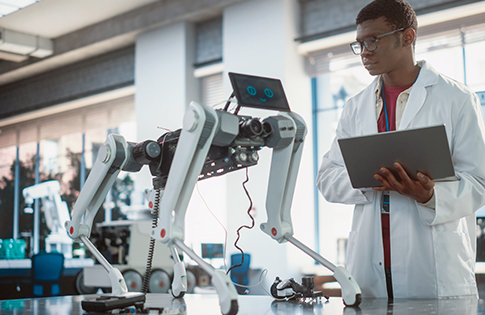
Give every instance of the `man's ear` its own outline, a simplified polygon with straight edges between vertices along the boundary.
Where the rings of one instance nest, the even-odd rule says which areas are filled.
[[[406,47],[413,45],[415,41],[416,36],[416,32],[414,29],[410,28],[409,28],[403,31],[403,45]]]

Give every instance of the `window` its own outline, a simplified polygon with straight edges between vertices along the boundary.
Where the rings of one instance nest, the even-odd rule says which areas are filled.
[[[222,62],[223,55],[222,40],[222,17],[218,17],[196,24],[196,48],[195,67],[199,67],[210,64]]]
[[[213,106],[222,102],[227,98],[224,94],[223,83],[223,78],[222,73],[218,73],[200,78],[201,98],[203,104],[209,106]]]
[[[116,127],[127,136],[128,141],[136,139],[136,127],[133,96],[123,98],[63,112],[18,123],[1,127],[0,140],[0,203],[4,205],[0,207],[1,211],[8,211],[1,216],[6,218],[5,223],[12,227],[13,213],[15,195],[12,188],[17,180],[20,189],[18,199],[19,203],[18,208],[20,214],[19,225],[19,232],[32,232],[32,215],[27,216],[23,214],[24,201],[21,192],[22,188],[35,184],[36,174],[36,163],[38,158],[39,182],[55,179],[61,181],[61,193],[63,200],[68,203],[69,210],[71,210],[80,188],[83,173],[82,168],[91,168],[93,159],[96,158],[97,150],[104,142],[108,133],[108,129]],[[3,223],[0,232],[0,238],[13,238],[12,229],[3,229]],[[20,175],[16,177],[14,168],[18,147],[20,166]],[[41,231],[40,248],[43,249],[43,236]],[[87,162],[83,166],[81,162],[83,154]],[[45,236],[49,233],[44,230]]]

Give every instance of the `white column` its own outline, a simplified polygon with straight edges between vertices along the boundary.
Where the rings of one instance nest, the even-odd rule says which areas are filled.
[[[135,101],[135,107],[137,126],[137,141],[143,141],[149,139],[155,140],[167,131],[163,128],[174,130],[181,128],[183,116],[187,106],[197,93],[196,81],[193,77],[193,56],[194,52],[193,45],[193,26],[184,21],[138,35],[136,42],[135,59],[135,84],[136,88]],[[151,177],[149,169],[145,167],[136,177],[135,188],[135,202],[140,201],[143,190],[152,186]]]
[[[274,0],[258,1],[254,0],[243,2],[225,9],[223,17],[223,32],[225,83],[226,95],[232,91],[226,72],[235,72],[281,79],[292,111],[298,113],[305,119],[308,130],[292,208],[292,214],[295,237],[310,247],[313,247],[313,190],[311,134],[311,93],[310,78],[304,73],[304,58],[297,53],[294,39],[298,37],[299,17],[297,0]],[[283,278],[292,277],[299,277],[299,266],[306,264],[313,264],[313,260],[289,244],[279,244],[261,231],[259,225],[266,220],[265,201],[271,157],[271,150],[267,148],[260,151],[260,161],[258,165],[249,169],[250,181],[247,186],[252,197],[256,215],[256,227],[250,232],[243,230],[239,245],[246,251],[252,254],[252,268],[270,268],[265,285],[270,284],[277,275]],[[248,200],[240,185],[244,179],[244,172],[240,171],[227,175],[227,200],[229,243],[233,243],[236,236],[234,231],[241,225],[250,223],[245,211]],[[268,111],[243,109],[240,113],[264,117],[275,113]],[[229,245],[230,252],[237,252],[232,245]]]

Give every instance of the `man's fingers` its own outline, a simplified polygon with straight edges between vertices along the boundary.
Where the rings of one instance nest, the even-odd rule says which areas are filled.
[[[418,172],[417,176],[419,181],[424,188],[429,190],[433,189],[435,184],[433,180],[432,180],[428,177],[422,173],[420,172]]]
[[[394,162],[394,166],[398,173],[399,177],[400,177],[402,182],[406,182],[408,185],[412,183],[412,179],[409,176],[405,170],[400,164],[396,162],[395,164]]]
[[[380,173],[381,172],[383,177],[388,181],[390,189],[393,190],[400,192],[402,187],[401,183],[398,181],[392,173],[392,172],[388,170],[389,169],[383,167],[383,168],[380,169]]]
[[[375,190],[382,191],[389,190],[390,185],[386,178],[385,178],[379,174],[375,174],[374,177],[374,178],[380,182],[383,186],[379,187],[380,186],[374,187],[372,188]]]
[[[392,173],[386,168],[381,168],[379,173],[377,173],[373,176],[384,186],[377,190],[382,191],[395,191],[400,192],[401,186],[401,185],[396,179]]]

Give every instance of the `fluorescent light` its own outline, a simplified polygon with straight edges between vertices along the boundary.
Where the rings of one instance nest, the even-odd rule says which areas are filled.
[[[3,15],[7,15],[16,11],[20,8],[17,7],[3,4],[0,3],[0,15],[5,16]]]
[[[38,2],[42,0],[0,0],[0,18],[4,16],[12,13],[28,6],[37,2]]]
[[[17,8],[22,8],[32,4],[36,2],[35,0],[0,0],[0,4],[6,4],[12,6],[19,7]]]

